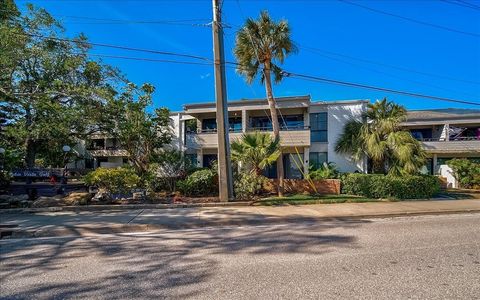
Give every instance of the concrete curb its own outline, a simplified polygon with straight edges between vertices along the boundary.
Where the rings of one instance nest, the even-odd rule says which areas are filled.
[[[81,226],[66,226],[62,228],[50,229],[52,228],[42,229],[18,230],[13,228],[5,235],[5,229],[2,236],[13,238],[55,237],[78,236],[83,236],[103,234],[112,234],[142,232],[153,232],[161,230],[172,230],[232,226],[261,225],[287,224],[289,223],[308,222],[313,223],[331,221],[351,221],[361,219],[375,219],[416,216],[437,215],[447,215],[471,213],[480,213],[480,209],[464,209],[462,210],[441,210],[417,211],[397,213],[386,213],[358,215],[343,215],[323,217],[267,217],[260,219],[256,218],[252,219],[229,219],[199,220],[195,222],[188,223],[162,224],[124,224],[118,225],[97,227]]]
[[[24,208],[4,209],[0,210],[0,214],[24,214],[43,212],[75,211],[73,212],[82,211],[91,212],[108,210],[113,211],[124,210],[147,209],[163,209],[186,208],[216,207],[232,207],[251,206],[253,202],[211,202],[211,203],[171,204],[135,204],[113,205],[96,205],[74,206],[61,206],[55,207],[33,208]]]

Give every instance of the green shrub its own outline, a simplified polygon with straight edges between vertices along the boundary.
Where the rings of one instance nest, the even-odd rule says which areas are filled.
[[[447,165],[453,170],[454,174],[453,174],[460,184],[461,187],[466,188],[480,188],[480,164],[468,159],[454,159],[447,161]]]
[[[0,171],[0,185],[1,187],[9,185],[11,181],[11,177],[9,173],[7,171],[1,170]]]
[[[249,200],[253,199],[257,196],[263,191],[263,187],[266,180],[266,177],[252,173],[240,173],[235,176],[234,185],[235,196],[237,200]]]
[[[309,178],[314,180],[329,179],[334,179],[338,178],[340,173],[335,164],[331,162],[328,163],[324,162],[321,167],[317,168],[319,169],[314,169],[312,165],[311,171],[310,169],[308,175]]]
[[[179,191],[183,194],[187,196],[214,196],[218,195],[217,173],[210,169],[202,169],[195,172],[191,174],[184,180],[177,182],[177,187]]]
[[[87,174],[84,178],[84,180],[87,185],[96,186],[100,188],[105,190],[110,193],[118,193],[123,194],[130,193],[132,189],[137,188],[140,182],[140,177],[135,173],[133,169],[127,168],[99,168]]]
[[[440,188],[440,184],[439,180],[436,176],[424,175],[415,176],[413,175],[408,175],[400,177],[372,174],[348,174],[342,177],[342,193],[347,194],[363,196],[370,198],[412,199],[419,199],[430,198],[436,194]]]

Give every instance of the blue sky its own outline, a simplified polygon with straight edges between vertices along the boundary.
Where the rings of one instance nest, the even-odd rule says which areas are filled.
[[[241,25],[246,17],[257,17],[262,9],[268,10],[274,19],[287,19],[292,27],[292,39],[300,46],[297,54],[288,58],[283,69],[293,72],[450,98],[480,102],[480,10],[440,1],[362,1],[356,3],[405,17],[474,34],[472,35],[453,32],[376,13],[339,1],[278,1],[226,0],[223,6],[224,21],[233,27],[225,30],[225,48],[226,60],[234,61],[233,51],[236,27]],[[204,25],[212,16],[211,0],[174,1],[162,0],[97,0],[38,0],[29,2],[45,8],[64,23],[68,38],[82,32],[94,42],[168,51],[212,57],[212,35],[210,27]],[[149,82],[155,85],[154,107],[166,106],[173,110],[180,110],[185,103],[214,101],[213,66],[189,65],[103,58],[104,62],[119,67],[130,80],[136,83]],[[474,106],[427,100],[374,91],[287,78],[279,85],[274,86],[274,96],[311,95],[313,100],[367,99],[374,100],[386,97],[413,109],[459,107],[478,108]],[[227,69],[227,91],[229,100],[265,97],[264,87],[258,83],[249,86],[233,69]],[[95,18],[120,19],[140,21],[189,20],[188,25],[147,24],[97,24],[102,21],[91,21],[71,18],[66,16],[79,16]],[[151,54],[104,48],[93,48],[91,53],[161,59],[182,59]],[[17,1],[18,6],[22,9],[27,1]],[[480,7],[480,2],[468,1]],[[428,73],[435,76],[422,75],[417,72]]]

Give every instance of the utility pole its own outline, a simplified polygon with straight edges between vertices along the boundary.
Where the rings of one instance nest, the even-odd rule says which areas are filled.
[[[212,24],[214,55],[214,68],[216,108],[217,133],[218,137],[218,158],[219,196],[220,200],[225,202],[233,199],[233,183],[230,159],[229,127],[228,122],[228,107],[226,93],[226,84],[224,51],[223,38],[223,29],[221,21],[221,0],[212,0],[213,8],[213,20]]]

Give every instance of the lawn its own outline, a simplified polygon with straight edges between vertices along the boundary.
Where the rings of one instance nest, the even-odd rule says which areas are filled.
[[[373,199],[359,196],[347,195],[311,195],[295,194],[282,197],[272,197],[264,198],[254,202],[254,205],[272,206],[275,205],[293,205],[316,204],[348,203],[376,202],[386,201],[379,199]]]

